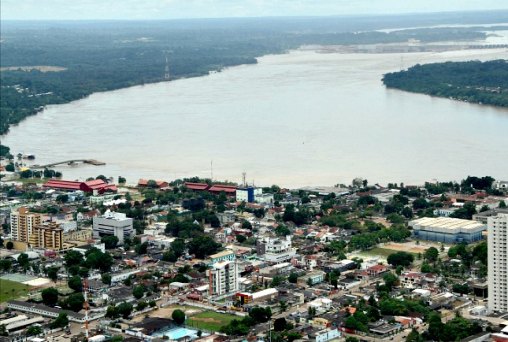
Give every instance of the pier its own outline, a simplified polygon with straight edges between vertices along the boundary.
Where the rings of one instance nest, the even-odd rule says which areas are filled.
[[[66,164],[71,165],[79,163],[89,164],[93,165],[98,166],[106,165],[106,163],[93,159],[75,159],[73,160],[69,160],[58,162],[42,165],[33,165],[29,168],[34,169],[41,169],[53,167],[59,165]]]

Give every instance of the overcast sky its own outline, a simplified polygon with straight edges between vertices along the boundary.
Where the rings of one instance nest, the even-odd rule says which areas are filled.
[[[508,0],[1,0],[1,19],[37,20],[58,19],[162,19],[195,18],[242,17],[265,16],[313,16],[336,15],[371,14],[388,14],[447,11],[463,11],[508,9]]]

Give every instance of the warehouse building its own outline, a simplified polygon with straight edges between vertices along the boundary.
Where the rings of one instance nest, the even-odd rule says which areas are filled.
[[[447,243],[470,243],[481,240],[483,237],[482,232],[487,229],[486,225],[475,221],[460,219],[443,217],[435,218],[428,218],[426,217],[410,221],[409,225],[413,230],[413,236],[418,239]]]

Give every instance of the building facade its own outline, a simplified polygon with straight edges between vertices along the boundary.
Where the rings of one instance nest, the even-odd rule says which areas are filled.
[[[212,296],[221,296],[233,293],[239,291],[239,273],[237,264],[233,261],[222,261],[216,263],[212,265],[211,269],[207,270],[207,274],[209,278],[209,294]]]
[[[432,218],[425,217],[419,219],[413,220],[409,222],[409,226],[413,228],[413,236],[418,239],[448,243],[470,243],[481,240],[483,237],[482,232],[487,229],[485,225],[475,221],[444,217]]]
[[[109,235],[116,236],[119,241],[119,245],[123,244],[126,237],[132,236],[134,231],[133,228],[133,219],[126,216],[126,214],[114,212],[108,210],[101,216],[93,218],[93,234],[94,238],[99,238],[103,236]]]
[[[29,237],[29,243],[30,247],[35,248],[41,248],[46,249],[59,250],[63,249],[63,241],[64,243],[63,234],[63,229],[57,223],[53,222],[47,223],[42,223],[32,228],[32,232]]]
[[[26,207],[18,208],[18,211],[12,211],[10,216],[11,230],[11,236],[13,240],[24,242],[28,242],[31,235],[34,227],[40,225],[42,221],[42,215],[37,213],[31,213]]]
[[[285,238],[273,237],[266,237],[258,240],[256,248],[257,254],[258,256],[266,261],[271,262],[278,263],[288,261],[292,259],[296,255],[296,250],[292,247],[291,236],[287,235]]]
[[[488,217],[488,297],[488,307],[490,312],[508,312],[508,224],[508,214],[499,214],[495,216]]]

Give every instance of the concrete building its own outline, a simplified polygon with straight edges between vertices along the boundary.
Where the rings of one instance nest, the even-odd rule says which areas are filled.
[[[255,201],[255,196],[263,193],[261,188],[249,187],[245,187],[247,188],[240,188],[236,190],[236,201],[243,202],[241,201],[251,203]]]
[[[94,238],[99,238],[106,235],[112,235],[117,237],[119,241],[119,245],[123,245],[125,237],[129,237],[133,235],[133,218],[127,218],[126,214],[108,211],[104,212],[104,216],[94,217],[93,220],[93,234]]]
[[[496,208],[489,210],[475,214],[472,217],[473,220],[481,223],[486,225],[488,222],[488,218],[491,217],[496,216],[499,214],[508,214],[508,208]]]
[[[239,273],[237,264],[233,261],[222,261],[216,263],[212,265],[211,269],[207,270],[207,275],[209,278],[209,294],[212,296],[221,296],[225,295],[232,294],[239,290]]]
[[[489,311],[494,312],[508,312],[508,224],[508,214],[500,214],[496,216],[488,218],[488,296],[489,294],[488,303]]]
[[[258,257],[264,259],[265,261],[278,263],[287,261],[294,257],[297,251],[292,247],[291,236],[287,235],[285,238],[273,237],[265,237],[257,241],[256,249]]]
[[[226,250],[225,250],[209,256],[207,260],[209,265],[211,265],[224,261],[232,261],[236,259],[236,255],[235,255],[234,251],[228,249]]]
[[[485,225],[475,221],[452,218],[441,217],[437,218],[429,218],[425,217],[419,219],[413,220],[409,222],[409,226],[413,228],[413,236],[418,239],[448,243],[458,243],[462,242],[469,243],[481,240],[483,238],[481,233],[487,229]]]
[[[326,273],[322,271],[318,270],[317,270],[307,273],[303,276],[298,278],[297,283],[297,284],[301,286],[305,286],[310,284],[311,286],[314,285],[318,284],[324,281]]]
[[[42,215],[37,213],[32,213],[25,207],[21,207],[16,211],[12,211],[10,215],[11,231],[11,235],[12,239],[17,241],[28,242],[29,238],[32,234],[33,228],[38,225],[42,223]]]
[[[46,249],[59,250],[63,249],[63,241],[64,243],[63,234],[63,229],[57,223],[53,222],[46,223],[42,223],[32,228],[32,232],[29,237],[29,243],[30,247],[35,248],[41,248]]]

